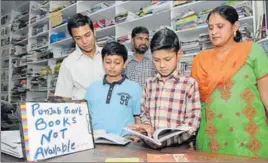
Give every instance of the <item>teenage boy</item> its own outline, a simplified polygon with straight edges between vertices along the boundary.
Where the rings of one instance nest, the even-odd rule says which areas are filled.
[[[55,96],[59,96],[67,98],[71,98],[76,100],[80,100],[84,98],[87,87],[94,81],[102,79],[105,73],[102,63],[101,48],[96,45],[96,33],[94,29],[93,23],[88,16],[77,13],[71,17],[68,21],[67,27],[70,35],[71,35],[74,41],[77,45],[79,47],[66,58],[64,60],[61,65],[58,78],[55,92]]]
[[[89,109],[92,115],[92,124],[94,130],[105,130],[106,132],[121,136],[127,136],[128,133],[122,129],[130,124],[138,123],[139,119],[140,111],[141,89],[138,83],[128,80],[122,73],[124,69],[128,55],[127,50],[124,45],[117,42],[110,42],[105,45],[102,50],[102,58],[104,67],[106,74],[103,79],[95,82],[91,84],[88,88],[86,93],[85,98],[88,102]]]
[[[156,76],[148,79],[143,91],[141,105],[141,118],[142,124],[138,124],[130,125],[129,128],[139,131],[147,132],[148,136],[152,136],[153,131],[160,128],[187,126],[189,126],[193,129],[186,133],[174,137],[164,142],[161,146],[157,146],[149,142],[145,142],[146,144],[155,149],[176,144],[180,144],[183,147],[190,148],[189,143],[193,135],[194,135],[200,124],[201,108],[198,86],[197,82],[191,77],[181,75],[177,69],[177,63],[182,55],[180,48],[179,40],[176,34],[170,29],[165,28],[158,31],[152,38],[150,46],[153,58],[153,61],[158,72]]]
[[[128,59],[126,68],[124,73],[125,73],[128,78],[129,79],[135,81],[140,84],[141,87],[143,88],[146,82],[146,81],[149,77],[153,77],[156,73],[156,69],[155,68],[152,60],[148,53],[145,53],[148,51],[149,41],[149,31],[146,27],[138,26],[133,29],[131,34],[132,40],[131,39],[133,50],[133,55],[130,55],[129,59]]]

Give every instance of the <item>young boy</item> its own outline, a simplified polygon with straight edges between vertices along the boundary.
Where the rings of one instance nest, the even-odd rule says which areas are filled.
[[[164,28],[155,33],[151,41],[150,47],[153,59],[153,61],[158,72],[156,76],[148,79],[143,91],[141,105],[141,118],[142,124],[130,125],[129,128],[139,131],[147,132],[148,136],[151,136],[155,129],[170,127],[189,126],[193,128],[193,129],[186,133],[174,137],[161,144],[161,146],[157,146],[149,142],[145,142],[146,144],[155,149],[176,144],[184,144],[184,146],[189,147],[189,141],[199,127],[201,112],[201,107],[198,86],[197,82],[191,77],[180,75],[177,69],[177,63],[182,55],[178,38],[176,34],[171,29]]]
[[[102,80],[92,83],[88,88],[86,93],[85,98],[88,102],[89,109],[91,113],[92,117],[92,124],[94,130],[105,130],[106,132],[121,136],[126,136],[127,132],[122,128],[139,121],[140,111],[141,89],[138,83],[129,80],[124,76],[121,75],[125,67],[125,65],[128,55],[127,50],[124,45],[117,42],[110,42],[105,45],[102,50],[102,58],[104,67],[106,74]]]

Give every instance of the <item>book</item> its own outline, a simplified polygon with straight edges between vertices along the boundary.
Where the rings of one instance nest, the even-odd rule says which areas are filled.
[[[139,158],[107,158],[106,157],[105,162],[144,162]]]
[[[125,128],[123,129],[129,132],[134,135],[138,136],[143,139],[151,142],[155,144],[160,146],[164,141],[169,139],[175,136],[179,135],[192,129],[192,127],[184,126],[179,126],[181,127],[173,128],[163,128],[155,130],[152,136],[152,137],[147,136],[145,133],[141,133],[130,129],[129,128]]]
[[[120,145],[124,145],[122,146],[126,145],[131,142],[130,140],[118,135],[113,134],[109,133],[108,133],[104,130],[98,130],[96,131],[95,129],[94,134],[94,140],[96,144],[105,144]]]

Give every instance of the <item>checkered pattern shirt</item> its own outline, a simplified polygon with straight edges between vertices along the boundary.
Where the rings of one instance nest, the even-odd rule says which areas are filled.
[[[154,65],[152,59],[148,57],[148,54],[145,54],[144,58],[139,62],[139,60],[138,62],[134,56],[129,56],[129,59],[125,70],[124,73],[130,81],[131,80],[137,82],[143,88],[145,84],[147,79],[150,77],[151,77],[155,76],[156,72],[155,66]]]
[[[154,130],[161,128],[174,127],[174,128],[178,127],[182,125],[191,126],[193,130],[167,140],[167,145],[175,144],[179,144],[187,140],[194,135],[196,131],[199,127],[201,116],[201,108],[200,97],[198,89],[198,83],[193,78],[185,76],[180,75],[176,70],[166,79],[165,84],[161,79],[160,73],[154,77],[147,80],[146,84],[143,90],[141,108],[142,113],[141,116],[142,123],[153,125],[152,126]]]

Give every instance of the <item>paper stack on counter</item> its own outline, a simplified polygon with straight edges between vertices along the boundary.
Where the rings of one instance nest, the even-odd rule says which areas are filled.
[[[1,131],[1,152],[2,152],[9,155],[19,158],[23,158],[23,151],[21,141],[20,131],[18,130],[12,130],[10,131]]]

